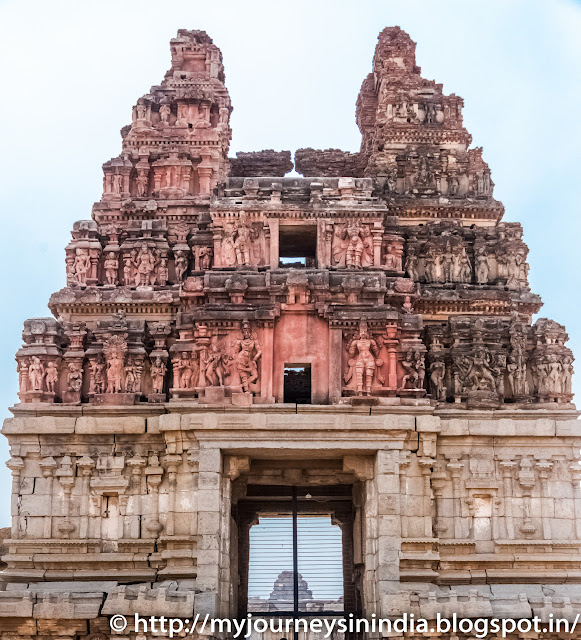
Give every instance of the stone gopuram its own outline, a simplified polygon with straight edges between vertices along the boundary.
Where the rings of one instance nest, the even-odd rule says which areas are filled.
[[[431,620],[437,616],[574,618],[581,610],[581,432],[571,394],[573,360],[564,326],[544,318],[531,323],[542,302],[529,288],[527,254],[520,224],[502,221],[504,208],[494,197],[490,170],[462,123],[463,100],[420,74],[412,39],[396,26],[380,32],[371,72],[363,81],[355,112],[363,143],[358,154],[332,149],[240,153],[228,158],[231,107],[220,50],[205,32],[180,30],[171,43],[171,69],[133,108],[131,123],[122,129],[122,153],[104,164],[103,193],[89,220],[76,221],[66,250],[66,286],[50,298],[51,317],[26,320],[17,360],[20,396],[2,430],[11,448],[12,524],[0,589],[1,639],[104,640],[112,637],[108,621],[114,614],[192,618],[194,612],[222,617],[245,616],[252,598],[248,587],[253,525],[270,514],[323,514],[341,528],[343,593],[334,604],[357,615],[397,616],[405,611]],[[292,567],[280,566],[287,600],[291,600]],[[303,602],[317,594],[299,574]],[[562,638],[557,632],[535,636],[515,632],[509,638]],[[148,639],[127,629],[124,639]],[[294,168],[303,177],[283,177]],[[443,635],[463,640],[474,634]]]

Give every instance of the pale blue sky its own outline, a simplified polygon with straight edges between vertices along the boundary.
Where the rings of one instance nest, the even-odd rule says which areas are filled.
[[[159,83],[170,62],[168,41],[179,28],[205,29],[223,51],[227,84],[234,104],[232,151],[332,147],[358,151],[360,137],[354,119],[355,100],[362,80],[369,71],[378,32],[387,25],[401,25],[418,44],[417,57],[425,77],[444,83],[445,92],[465,97],[465,122],[492,169],[496,197],[506,204],[505,221],[522,221],[530,253],[532,287],[546,302],[541,314],[567,325],[575,353],[581,353],[577,278],[581,267],[579,200],[581,93],[581,5],[570,0],[441,0],[381,0],[209,1],[101,0],[97,2],[30,0],[0,0],[0,81],[4,92],[0,104],[0,186],[2,299],[0,361],[0,416],[10,416],[7,407],[16,402],[17,380],[14,361],[24,318],[47,315],[48,295],[64,285],[64,249],[74,220],[90,218],[91,204],[100,197],[102,182],[101,164],[120,152],[119,128],[130,122],[132,104],[154,84]],[[10,482],[8,469],[0,468],[0,526],[8,524]],[[1,438],[0,458],[7,459],[7,447]],[[581,392],[577,375],[573,385]]]

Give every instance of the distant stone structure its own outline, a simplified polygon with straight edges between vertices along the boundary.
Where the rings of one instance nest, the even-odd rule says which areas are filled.
[[[290,152],[263,151],[228,157],[231,108],[220,51],[205,32],[180,30],[170,44],[172,64],[163,81],[135,103],[130,124],[122,129],[122,154],[104,164],[103,195],[88,220],[75,222],[66,252],[66,286],[50,298],[51,317],[26,320],[17,361],[20,400],[2,429],[11,447],[12,523],[0,593],[0,638],[8,640],[101,640],[112,637],[144,640],[148,635],[112,635],[108,621],[114,614],[192,618],[194,611],[224,617],[244,613],[248,533],[254,514],[241,506],[271,487],[298,487],[309,494],[326,487],[353,496],[348,510],[327,509],[343,529],[344,610],[379,618],[409,612],[432,620],[436,616],[574,618],[581,610],[581,432],[571,393],[573,358],[564,326],[546,318],[531,322],[542,303],[528,286],[527,250],[519,223],[502,222],[503,205],[494,198],[490,170],[462,123],[463,100],[420,76],[413,40],[394,26],[380,33],[371,72],[363,83],[355,112],[363,140],[359,153],[299,149],[293,165],[303,177],[283,177],[293,167]]]

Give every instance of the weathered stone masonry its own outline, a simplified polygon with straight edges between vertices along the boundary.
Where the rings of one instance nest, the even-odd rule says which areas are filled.
[[[294,154],[269,150],[228,158],[231,108],[220,51],[204,32],[180,30],[171,43],[172,65],[161,84],[139,99],[122,134],[122,154],[104,164],[103,195],[89,219],[75,223],[66,252],[67,286],[50,297],[51,317],[26,320],[18,354],[19,400],[2,430],[11,447],[12,529],[0,593],[0,636],[4,639],[96,640],[110,637],[108,615],[133,613],[191,618],[194,611],[227,617],[244,610],[244,547],[249,525],[241,516],[248,486],[349,487],[353,500],[345,603],[363,615],[393,616],[406,611],[429,619],[441,615],[574,618],[581,610],[581,433],[571,395],[572,357],[564,327],[546,318],[531,323],[542,302],[528,287],[527,249],[520,224],[502,222],[503,205],[494,199],[490,170],[462,124],[463,100],[421,76],[411,38],[396,26],[381,32],[370,75],[363,82],[355,113],[362,136],[361,152],[301,149]],[[309,405],[285,401],[285,368],[310,371]],[[293,167],[305,177],[284,178]]]

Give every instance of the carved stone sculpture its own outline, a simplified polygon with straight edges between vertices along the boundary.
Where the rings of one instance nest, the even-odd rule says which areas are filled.
[[[349,343],[348,350],[349,359],[348,363],[349,369],[344,379],[347,384],[355,376],[356,395],[371,395],[373,379],[375,374],[376,366],[382,362],[378,361],[379,349],[376,341],[369,335],[366,322],[362,321],[359,326],[358,332]]]
[[[247,393],[252,392],[253,387],[259,378],[258,363],[262,354],[262,348],[257,338],[256,334],[252,330],[248,322],[244,321],[238,338],[234,344],[235,361],[243,391]]]
[[[127,344],[124,338],[120,336],[114,336],[105,342],[103,349],[105,355],[107,366],[107,393],[118,393],[123,391],[123,384],[122,386],[124,368],[125,356],[127,349]]]
[[[153,393],[158,394],[162,394],[167,367],[166,365],[160,356],[157,356],[154,361],[151,365],[150,372],[152,383]]]
[[[117,277],[119,265],[119,262],[115,253],[113,252],[109,252],[106,257],[104,262],[104,266],[105,276],[107,284],[112,286],[117,284]]]

